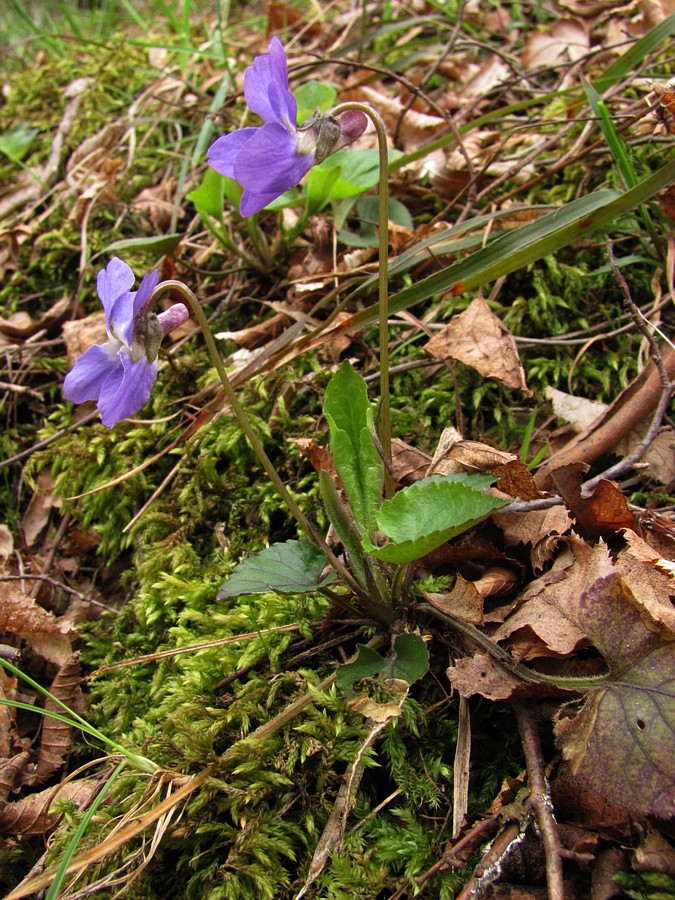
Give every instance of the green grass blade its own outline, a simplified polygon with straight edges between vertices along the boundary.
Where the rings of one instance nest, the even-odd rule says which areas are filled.
[[[390,299],[390,312],[393,314],[445,291],[460,294],[491,282],[554,252],[612,222],[639,206],[675,180],[675,156],[662,167],[629,190],[619,194],[614,190],[602,189],[567,205],[533,222],[495,238],[482,249],[421,281],[394,294]],[[350,321],[350,327],[358,327],[376,320],[378,310],[375,305],[355,314]]]
[[[603,135],[622,175],[625,185],[630,188],[635,187],[638,182],[637,177],[627,154],[625,145],[611,119],[606,106],[591,84],[582,78],[582,84],[590,106],[597,120]]]
[[[56,900],[68,871],[68,867],[93,817],[114,783],[124,769],[128,764],[127,760],[122,760],[109,777],[94,800],[90,805],[72,837],[61,859],[53,881],[47,894],[45,900]]]

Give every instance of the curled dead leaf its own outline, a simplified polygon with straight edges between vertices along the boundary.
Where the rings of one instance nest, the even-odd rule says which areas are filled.
[[[92,776],[46,789],[38,793],[29,795],[17,801],[5,805],[0,812],[0,833],[11,834],[43,834],[53,828],[64,814],[53,811],[54,802],[58,799],[67,799],[80,809],[86,808],[101,787],[102,779],[98,776]]]
[[[456,316],[428,342],[424,349],[429,356],[446,361],[458,360],[474,368],[484,377],[497,379],[511,388],[520,390],[529,395],[515,340],[500,320],[490,309],[483,297],[477,297],[464,312]]]
[[[22,780],[24,784],[37,785],[44,783],[49,776],[61,768],[70,749],[72,734],[72,726],[50,716],[45,716],[42,725],[37,765],[34,773]],[[79,653],[74,653],[59,669],[49,689],[55,697],[70,708],[77,710],[81,705],[81,674],[79,660]],[[47,698],[44,704],[45,711],[63,713],[62,709],[53,701]]]

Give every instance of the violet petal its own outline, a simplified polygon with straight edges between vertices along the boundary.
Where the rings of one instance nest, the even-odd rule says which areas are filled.
[[[105,269],[100,270],[97,277],[97,291],[105,312],[107,324],[111,321],[112,308],[116,300],[123,294],[129,292],[133,286],[135,278],[131,268],[119,258],[113,257]]]
[[[138,291],[125,293],[118,297],[112,308],[110,316],[110,329],[116,338],[130,348],[132,344],[134,323],[136,316],[158,282],[159,276],[158,270],[154,270],[143,278]]]
[[[151,363],[144,357],[134,363],[128,351],[122,349],[119,353],[120,366],[113,371],[102,387],[98,401],[98,406],[103,424],[109,427],[139,411],[147,402],[157,376],[157,362]]]
[[[279,192],[261,194],[251,191],[245,190],[240,201],[240,213],[243,217],[247,217],[263,209],[280,195]]]
[[[246,69],[244,80],[244,92],[247,103],[251,110],[261,116],[266,123],[277,123],[284,124],[288,127],[295,127],[297,112],[296,102],[288,87],[288,71],[285,53],[280,40],[275,35],[271,40],[268,53],[255,58],[252,65]]]
[[[278,195],[298,184],[314,163],[314,154],[302,154],[297,151],[297,136],[290,133],[279,124],[270,124],[260,127],[247,143],[245,150],[235,160],[234,169],[236,179],[243,188],[258,194],[272,193]]]
[[[66,375],[63,385],[63,391],[65,398],[75,403],[98,400],[104,382],[117,367],[121,367],[117,352],[118,347],[110,341],[101,345],[94,345],[87,349],[76,361],[71,371]]]
[[[234,161],[254,133],[260,129],[256,127],[245,127],[219,137],[209,148],[207,152],[208,164],[214,169],[225,176],[234,179]]]

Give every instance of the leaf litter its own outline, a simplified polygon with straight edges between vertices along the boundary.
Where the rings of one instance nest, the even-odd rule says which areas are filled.
[[[582,463],[594,463],[607,451],[627,456],[645,435],[630,430],[656,410],[663,388],[649,366],[597,412],[568,443],[541,429],[554,450],[533,477],[513,440],[506,450],[458,409],[457,426],[437,443],[411,426],[411,441],[395,438],[394,468],[398,484],[415,484],[431,473],[486,472],[496,475],[499,500],[507,506],[467,535],[435,548],[413,547],[419,576],[448,582],[419,596],[465,630],[443,627],[442,620],[421,614],[414,622],[432,648],[432,673],[444,683],[442,699],[418,682],[410,690],[416,703],[446,703],[451,691],[500,703],[526,703],[541,719],[554,708],[556,749],[547,760],[560,839],[570,859],[582,860],[599,884],[604,842],[619,853],[610,871],[672,871],[672,832],[662,824],[675,813],[673,643],[675,636],[672,505],[654,514],[627,499],[628,489],[609,476],[587,488]],[[138,138],[153,143],[132,117],[101,126],[75,147],[67,145],[87,82],[72,81],[47,164],[37,169],[43,183],[13,186],[2,202],[5,215],[18,217],[0,235],[5,274],[16,273],[40,227],[35,204],[51,204],[47,187],[57,192],[86,263],[88,223],[119,213],[124,221],[119,237],[135,239],[185,228],[185,239],[162,264],[168,270],[203,266],[231,316],[221,338],[262,353],[249,357],[241,383],[268,377],[301,359],[309,329],[322,366],[331,367],[348,355],[369,375],[375,365],[364,327],[342,312],[335,333],[322,333],[323,312],[315,306],[332,289],[345,298],[343,275],[354,271],[360,283],[371,275],[372,250],[355,255],[339,245],[328,214],[320,213],[289,253],[294,285],[284,286],[279,270],[256,280],[238,266],[224,276],[222,251],[194,222],[187,226],[175,171],[154,172],[129,184]],[[555,155],[575,108],[555,98],[573,79],[569,64],[585,63],[592,36],[624,38],[624,16],[609,3],[603,12],[565,5],[572,13],[523,32],[521,43],[508,45],[531,80],[537,68],[551,100],[539,119],[501,122],[490,99],[515,107],[530,95],[514,86],[514,57],[489,52],[479,59],[451,39],[446,54],[429,47],[441,89],[429,89],[424,69],[412,65],[410,81],[352,66],[344,76],[344,98],[368,99],[382,112],[395,147],[412,156],[432,142],[441,144],[391,173],[396,192],[412,211],[416,229],[392,229],[391,254],[403,254],[435,231],[425,215],[425,177],[442,205],[508,186],[525,191],[558,164]],[[102,512],[69,529],[68,553],[57,525],[68,515],[52,497],[52,482],[44,468],[38,475],[34,502],[22,501],[22,535],[10,515],[2,526],[3,576],[27,579],[0,582],[0,615],[4,640],[32,655],[31,665],[56,697],[78,710],[81,699],[73,597],[47,581],[39,591],[27,577],[40,573],[96,597],[86,565],[99,543]],[[408,332],[408,341],[428,340],[423,352],[461,382],[468,367],[495,390],[489,402],[527,404],[526,374],[537,402],[543,402],[540,382],[528,373],[527,337],[503,322],[509,301],[497,294],[444,308],[449,321],[431,331],[439,312]],[[3,705],[1,786],[7,799],[0,825],[11,838],[53,830],[59,816],[50,809],[57,795],[83,809],[98,790],[99,777],[63,781],[74,737],[72,727],[53,720],[28,727]],[[350,842],[372,814],[358,804],[366,797],[387,803],[369,779],[373,751],[396,755],[385,737],[406,724],[406,691],[389,700],[370,685],[348,712],[368,722],[355,739],[346,774],[333,782],[332,807],[292,889],[299,896],[320,878],[331,857],[355,852]],[[26,422],[49,413],[41,393],[45,380],[36,361],[60,326],[72,358],[94,341],[101,315],[73,318],[92,307],[71,278],[67,297],[4,313],[0,325],[13,403],[6,422],[28,443],[38,438]],[[434,861],[410,863],[410,879],[389,863],[387,888],[404,892],[454,868],[466,845],[481,851],[483,869],[507,870],[508,853],[522,843],[529,872],[515,889],[524,892],[533,886],[537,838],[523,838],[533,814],[536,771],[528,758],[528,771],[496,788],[493,804],[473,813]],[[300,593],[322,583],[323,559],[277,542],[265,583],[254,588]],[[159,121],[185,93],[179,79],[166,72],[138,97],[133,109]],[[641,476],[672,485],[672,428],[660,422],[660,463],[645,454]],[[320,424],[291,440],[318,471],[331,469]],[[413,284],[467,250],[461,247],[439,254],[420,248],[409,271]],[[511,26],[508,10],[466,8],[467,22],[505,36]],[[222,401],[208,407],[191,379],[182,385],[199,423],[220,417]],[[379,647],[365,678],[395,673],[396,654]],[[458,114],[454,128],[485,114],[487,123],[447,142],[448,112]],[[291,8],[275,3],[269,13],[271,32],[293,21]],[[192,608],[168,627],[162,641],[175,629],[185,650],[186,621],[203,613]],[[506,230],[540,214],[526,207],[496,224]],[[238,841],[244,842],[258,816],[242,805]],[[536,158],[553,122],[559,128],[551,157]],[[276,252],[282,244],[271,217],[263,223],[264,238]],[[314,23],[307,37],[339,40],[328,24]],[[408,52],[424,25],[393,43],[396,53]],[[309,47],[317,77],[335,72]],[[231,702],[195,688],[201,706]],[[638,39],[649,11],[640,9],[630,24]],[[393,542],[415,544],[415,522]],[[332,610],[316,630],[341,629]],[[628,822],[640,819],[644,840],[630,838]],[[17,685],[3,675],[4,697],[16,697]],[[434,435],[446,428],[448,412],[431,423]],[[261,665],[259,659],[234,669],[238,677]],[[242,613],[236,625],[251,638],[250,621]],[[272,896],[293,896],[279,879]],[[479,876],[462,872],[467,891]],[[281,673],[263,670],[271,688]],[[285,402],[275,407],[275,417],[287,416]],[[663,357],[672,381],[672,352]],[[583,679],[597,679],[592,688],[576,686]],[[382,889],[371,872],[373,898]],[[172,350],[168,368],[182,365]],[[180,582],[179,565],[166,580]],[[302,675],[289,669],[301,692]],[[318,727],[311,717],[297,729]],[[273,690],[261,705],[273,708]],[[290,750],[311,760],[310,750]],[[345,639],[342,654],[356,649]],[[180,779],[189,768],[179,759]],[[403,317],[394,328],[412,327]],[[299,802],[286,796],[286,810]],[[96,232],[99,253],[106,244]],[[290,212],[283,227],[294,228]]]

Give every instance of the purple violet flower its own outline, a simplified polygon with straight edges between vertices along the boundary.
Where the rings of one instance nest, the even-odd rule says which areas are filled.
[[[244,127],[218,138],[208,150],[208,164],[220,173],[237,181],[244,190],[240,203],[240,215],[247,216],[259,211],[286,191],[296,186],[313,166],[323,161],[326,157],[356,140],[366,130],[367,116],[359,110],[348,110],[338,118],[316,113],[300,127],[296,126],[297,104],[288,84],[288,69],[284,47],[275,35],[271,40],[268,53],[255,58],[252,66],[247,68],[244,77],[244,94],[249,107],[264,120],[265,125]]]
[[[63,390],[65,397],[75,403],[95,400],[100,411],[103,424],[109,427],[139,411],[148,400],[157,375],[157,356],[162,338],[189,318],[188,309],[181,303],[174,304],[170,309],[157,315],[151,312],[148,301],[159,279],[159,272],[155,270],[144,277],[137,292],[131,291],[135,278],[131,268],[118,258],[113,258],[105,269],[98,272],[97,291],[105,312],[108,341],[91,347],[82,354],[64,380]]]

